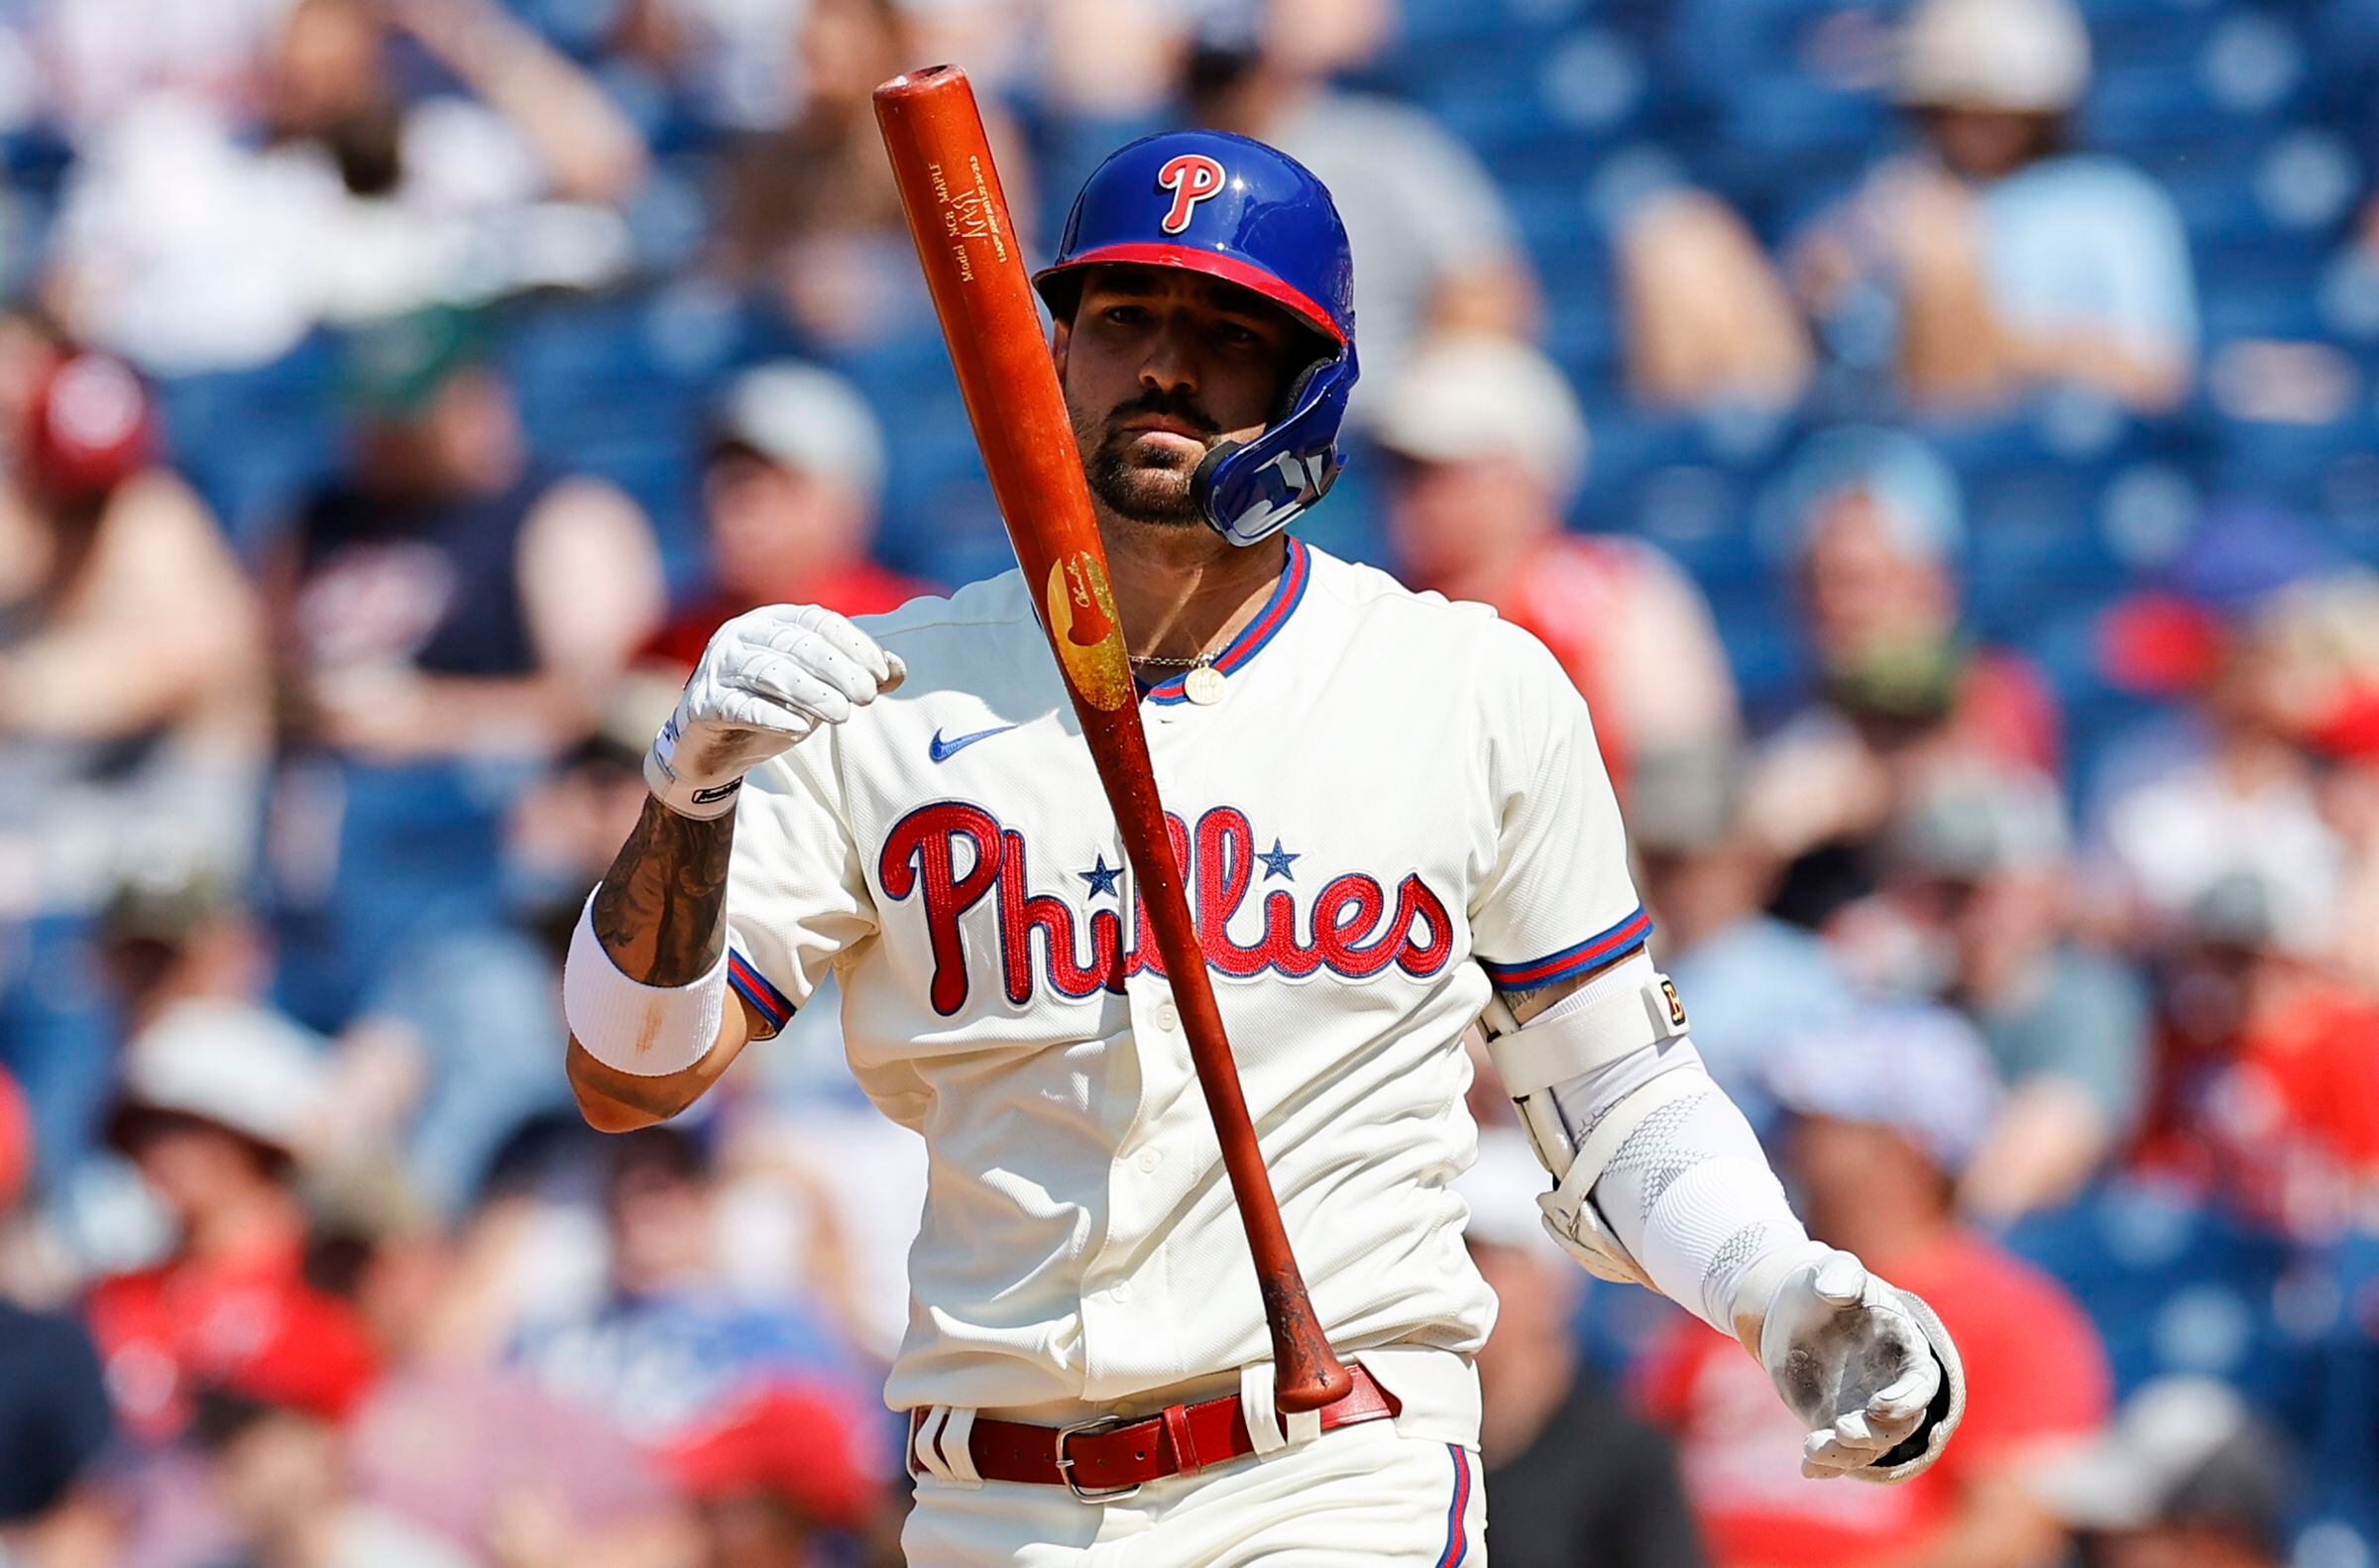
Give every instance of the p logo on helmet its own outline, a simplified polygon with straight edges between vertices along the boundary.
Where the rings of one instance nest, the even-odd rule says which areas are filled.
[[[1199,154],[1184,154],[1165,164],[1158,173],[1158,186],[1173,193],[1172,205],[1161,224],[1161,231],[1168,235],[1179,235],[1188,228],[1197,203],[1218,194],[1228,178],[1225,169],[1215,159]]]

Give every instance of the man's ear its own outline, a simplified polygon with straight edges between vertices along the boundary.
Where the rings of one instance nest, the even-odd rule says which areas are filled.
[[[1063,387],[1067,371],[1070,350],[1071,322],[1059,319],[1053,325],[1051,344],[1052,359],[1059,381]]]

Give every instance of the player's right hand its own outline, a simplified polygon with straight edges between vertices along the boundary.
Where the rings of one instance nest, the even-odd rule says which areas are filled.
[[[743,777],[753,767],[785,751],[824,725],[841,723],[906,677],[903,663],[842,616],[819,607],[769,606],[726,621],[715,634],[645,759],[645,778],[654,796],[675,812],[705,820],[732,812]]]

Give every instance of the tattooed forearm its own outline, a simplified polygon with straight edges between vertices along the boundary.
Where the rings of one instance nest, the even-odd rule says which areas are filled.
[[[735,814],[704,822],[685,817],[648,798],[638,822],[605,876],[591,911],[594,934],[622,972],[650,986],[682,986],[701,978],[718,962],[726,944],[726,892]]]

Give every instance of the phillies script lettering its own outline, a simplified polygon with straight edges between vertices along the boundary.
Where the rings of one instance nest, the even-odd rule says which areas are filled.
[[[878,859],[878,879],[890,899],[922,903],[934,966],[929,996],[938,1013],[949,1017],[965,1006],[970,988],[962,917],[988,898],[994,902],[1002,990],[1012,1005],[1028,1004],[1039,982],[1072,999],[1120,989],[1133,973],[1165,971],[1144,910],[1136,902],[1128,947],[1120,909],[1094,909],[1087,914],[1087,952],[1076,908],[1058,897],[1029,891],[1026,838],[977,805],[945,801],[913,810],[890,831]],[[1367,978],[1395,966],[1416,976],[1434,974],[1450,960],[1455,939],[1446,904],[1416,873],[1403,877],[1392,897],[1380,878],[1359,871],[1337,875],[1305,899],[1285,886],[1263,893],[1261,935],[1243,944],[1229,929],[1255,889],[1258,843],[1247,815],[1234,807],[1206,811],[1193,831],[1178,817],[1168,817],[1173,852],[1186,871],[1200,942],[1211,971],[1239,979],[1270,971],[1301,978],[1324,968],[1346,978]]]

